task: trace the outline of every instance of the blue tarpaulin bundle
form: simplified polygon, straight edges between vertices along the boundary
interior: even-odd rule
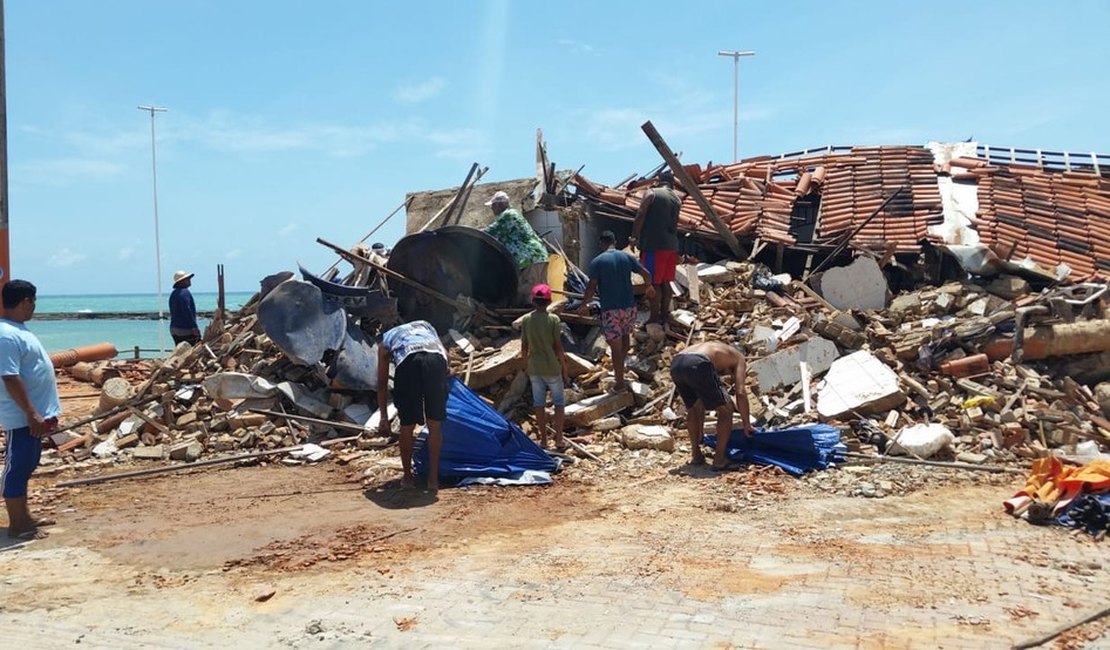
[[[800,476],[815,469],[826,469],[830,463],[843,461],[846,448],[840,441],[840,433],[836,428],[823,424],[813,424],[780,430],[757,430],[750,439],[744,435],[743,430],[734,430],[729,438],[728,457],[733,461],[766,465],[774,465],[795,476]],[[702,443],[712,448],[716,445],[716,435],[706,435]]]
[[[559,465],[517,426],[509,421],[456,378],[451,377],[449,387],[446,418],[442,426],[443,442],[440,457],[439,473],[441,477],[453,478],[474,477],[513,477],[527,470],[556,471]],[[426,440],[423,436],[417,441],[414,453],[414,469],[417,474],[425,476],[428,457]]]

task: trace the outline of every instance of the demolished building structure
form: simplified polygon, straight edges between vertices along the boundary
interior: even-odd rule
[[[682,165],[695,186],[675,188],[683,195],[679,231],[703,263],[681,267],[669,329],[641,327],[628,365],[636,378],[629,393],[614,393],[597,319],[560,310],[575,381],[568,391],[567,419],[577,430],[581,457],[610,460],[637,437],[635,427],[682,423],[667,371],[671,357],[682,345],[708,336],[743,345],[753,362],[750,396],[753,414],[766,427],[801,425],[819,419],[839,427],[851,453],[882,457],[906,447],[921,463],[946,447],[947,460],[987,468],[1045,456],[1058,447],[1074,453],[1078,442],[1110,442],[1110,385],[1110,337],[1105,280],[1110,276],[1110,156],[1001,149],[969,142],[922,146],[829,147],[747,159],[731,164]],[[388,290],[401,303],[418,294],[424,304],[446,305],[452,368],[463,381],[528,430],[529,410],[514,321],[526,311],[494,291],[476,290],[479,282],[511,275],[497,264],[498,248],[475,233],[494,219],[484,200],[503,190],[553,250],[565,254],[573,275],[593,257],[597,231],[612,230],[626,238],[643,189],[652,185],[657,171],[607,187],[576,172],[556,172],[538,147],[537,177],[482,185],[476,164],[461,187],[406,196],[407,239],[479,241],[490,261],[438,275],[469,274],[468,282],[446,286],[420,274],[434,256],[453,260],[463,244],[449,243],[439,253],[399,242],[387,263],[362,249],[336,250],[355,268],[343,278],[335,270],[324,280]],[[320,366],[294,363],[262,328],[254,302],[206,332],[204,348],[172,356],[135,394],[161,410],[135,414],[135,405],[118,413],[132,424],[122,436],[102,424],[68,451],[124,439],[107,450],[199,440],[203,453],[260,447],[269,451],[311,440],[336,420],[367,454],[383,445],[368,442],[377,422],[359,391],[340,385]],[[263,403],[231,404],[225,395],[202,398],[181,389],[228,369],[258,376],[281,388],[266,389]],[[935,424],[950,433],[927,455],[903,439]],[[358,323],[369,335],[382,326],[380,312]],[[744,250],[739,260],[721,234],[722,223]],[[677,448],[671,442],[636,442],[655,450]],[[272,412],[278,406],[303,413],[300,420]]]

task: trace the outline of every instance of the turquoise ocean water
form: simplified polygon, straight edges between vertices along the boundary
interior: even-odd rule
[[[140,354],[145,358],[160,356],[155,352],[159,347],[159,321],[145,316],[159,311],[159,300],[157,294],[118,294],[114,295],[38,295],[35,317],[27,323],[28,328],[37,335],[49,352],[104,342],[112,342],[120,352],[120,357],[131,357],[136,346],[145,351]],[[135,313],[137,318],[89,319],[56,320],[50,317],[57,314],[100,313]],[[193,292],[198,312],[214,311],[218,294]],[[228,310],[239,309],[253,296],[254,292],[228,292],[224,296]],[[172,349],[173,345],[169,333],[168,306],[164,306],[165,319],[162,323],[162,342],[166,349]],[[207,319],[201,319],[200,324],[202,331],[207,324]],[[163,301],[168,301],[168,294],[164,294]]]

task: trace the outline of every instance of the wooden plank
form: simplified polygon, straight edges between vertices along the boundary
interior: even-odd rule
[[[732,253],[740,260],[746,258],[735,235],[720,218],[708,201],[698,188],[698,185],[649,120],[643,124],[641,128],[662,156],[686,192],[692,197],[711,222]]]

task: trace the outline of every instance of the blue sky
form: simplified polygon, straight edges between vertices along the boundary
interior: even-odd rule
[[[771,154],[824,144],[923,144],[929,140],[975,140],[999,146],[1110,152],[1110,128],[1107,124],[1110,3],[1101,1],[723,2],[689,6],[671,2],[411,2],[244,0],[149,2],[114,0],[7,0],[5,9],[12,275],[34,281],[45,294],[154,292],[156,288],[149,115],[136,109],[140,103],[169,107],[156,118],[163,291],[176,268],[195,270],[194,290],[215,290],[215,265],[224,263],[229,290],[255,290],[261,277],[280,270],[325,269],[333,258],[314,238],[352,244],[404,200],[405,192],[457,185],[475,160],[491,168],[485,181],[533,176],[535,128],[543,128],[552,160],[606,184],[654,167],[660,159],[638,127],[648,118],[688,161],[728,160],[732,151],[732,62],[715,54],[721,49],[751,49],[758,54],[741,62],[740,156]],[[404,234],[400,215],[378,234],[389,243]]]

